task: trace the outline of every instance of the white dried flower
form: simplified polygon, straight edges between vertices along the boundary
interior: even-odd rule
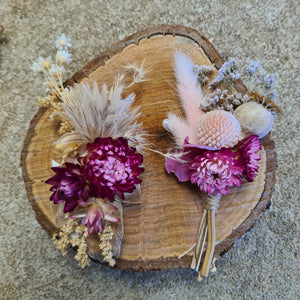
[[[56,36],[56,42],[55,40],[56,48],[57,48],[61,50],[66,49],[67,49],[67,48],[72,46],[71,42],[70,44],[71,39],[66,37],[65,34],[60,35],[62,36]]]
[[[51,67],[51,57],[46,58],[40,57],[39,57],[36,63],[35,61],[31,67],[32,71],[33,69],[34,74],[41,74],[45,71],[49,70]]]
[[[57,50],[56,58],[56,62],[60,65],[68,64],[72,61],[71,56],[71,54],[66,50],[59,50],[58,52]]]

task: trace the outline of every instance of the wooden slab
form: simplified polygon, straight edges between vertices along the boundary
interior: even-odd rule
[[[141,193],[143,201],[141,204],[124,204],[124,237],[120,256],[115,267],[136,270],[160,270],[170,268],[189,267],[192,253],[180,259],[176,258],[187,250],[195,241],[203,210],[202,197],[196,186],[186,183],[179,183],[174,176],[165,174],[163,157],[148,151],[144,157],[145,171],[142,176]],[[168,110],[182,114],[175,89],[175,79],[173,73],[173,53],[180,49],[191,56],[196,64],[214,64],[217,69],[223,64],[223,60],[207,39],[194,30],[186,27],[164,25],[140,32],[125,39],[111,50],[97,57],[64,84],[72,85],[76,82],[85,81],[89,83],[96,81],[100,89],[104,82],[111,87],[117,74],[123,74],[125,66],[131,63],[140,64],[144,61],[145,69],[150,70],[146,82],[132,86],[124,95],[134,92],[136,96],[135,105],[140,106],[143,113],[140,118],[144,128],[150,135],[151,142],[162,152],[167,152],[174,139],[162,128],[162,121],[167,115]],[[224,253],[230,249],[236,239],[249,229],[268,205],[275,181],[276,155],[274,143],[269,135],[263,139],[262,159],[259,174],[253,183],[246,183],[240,188],[232,189],[232,193],[223,197],[216,215],[216,254]],[[57,128],[48,120],[49,110],[41,107],[30,124],[21,157],[21,164],[28,197],[38,221],[49,234],[57,231],[52,217],[49,186],[44,183],[52,174],[51,161],[54,157],[50,148],[52,143],[58,139]],[[237,91],[244,91],[244,87],[240,81],[236,86]]]

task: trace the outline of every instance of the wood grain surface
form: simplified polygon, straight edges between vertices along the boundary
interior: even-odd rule
[[[175,50],[180,50],[188,54],[196,64],[214,65],[218,69],[223,64],[223,60],[207,39],[194,30],[186,27],[164,25],[140,32],[127,38],[110,50],[100,55],[66,81],[64,85],[72,85],[76,82],[86,81],[90,84],[95,80],[101,90],[103,82],[111,87],[118,73],[122,74],[129,64],[144,64],[145,69],[149,71],[146,81],[135,85],[125,90],[124,97],[133,91],[136,95],[135,105],[140,106],[142,112],[139,121],[143,122],[143,127],[149,134],[154,148],[166,153],[173,144],[173,138],[162,128],[162,122],[166,117],[168,112],[172,111],[182,115],[175,88],[175,80],[173,72],[173,62]],[[174,176],[165,174],[164,157],[149,151],[144,154],[145,171],[142,175],[143,182],[140,188],[140,204],[124,204],[124,237],[120,256],[115,267],[136,270],[160,270],[170,268],[187,267],[191,264],[192,252],[180,259],[176,258],[187,250],[195,241],[203,210],[203,198],[196,186],[186,183],[179,183]],[[259,173],[254,183],[245,182],[241,188],[233,188],[231,194],[222,197],[220,206],[216,213],[216,244],[215,254],[222,254],[231,248],[235,240],[248,230],[268,205],[275,182],[276,155],[274,143],[269,135],[262,140],[264,148],[261,152],[262,156]],[[21,164],[28,197],[39,223],[50,234],[58,230],[53,221],[49,187],[43,182],[53,175],[51,169],[51,160],[55,158],[50,145],[58,139],[57,127],[48,121],[49,109],[41,108],[31,122],[24,145],[21,158]],[[239,81],[235,86],[238,91],[245,92],[245,87]]]

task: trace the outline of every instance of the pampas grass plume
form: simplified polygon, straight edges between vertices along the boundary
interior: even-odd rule
[[[177,90],[180,100],[186,116],[186,120],[188,125],[195,128],[198,120],[203,114],[199,107],[204,104],[204,98],[201,86],[198,80],[198,73],[196,70],[195,65],[190,58],[181,52],[175,52],[175,64],[174,69],[177,82]]]

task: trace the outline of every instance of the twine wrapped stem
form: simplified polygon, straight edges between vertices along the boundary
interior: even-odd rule
[[[213,257],[215,246],[215,212],[219,206],[219,202],[221,198],[221,195],[207,195],[205,202],[205,208],[199,229],[197,242],[195,252],[192,261],[191,268],[199,272],[198,276],[198,280],[201,281],[201,276],[207,277],[208,275],[211,264]],[[207,237],[207,244],[205,256],[202,265],[200,272],[199,271],[200,264],[206,239]]]

